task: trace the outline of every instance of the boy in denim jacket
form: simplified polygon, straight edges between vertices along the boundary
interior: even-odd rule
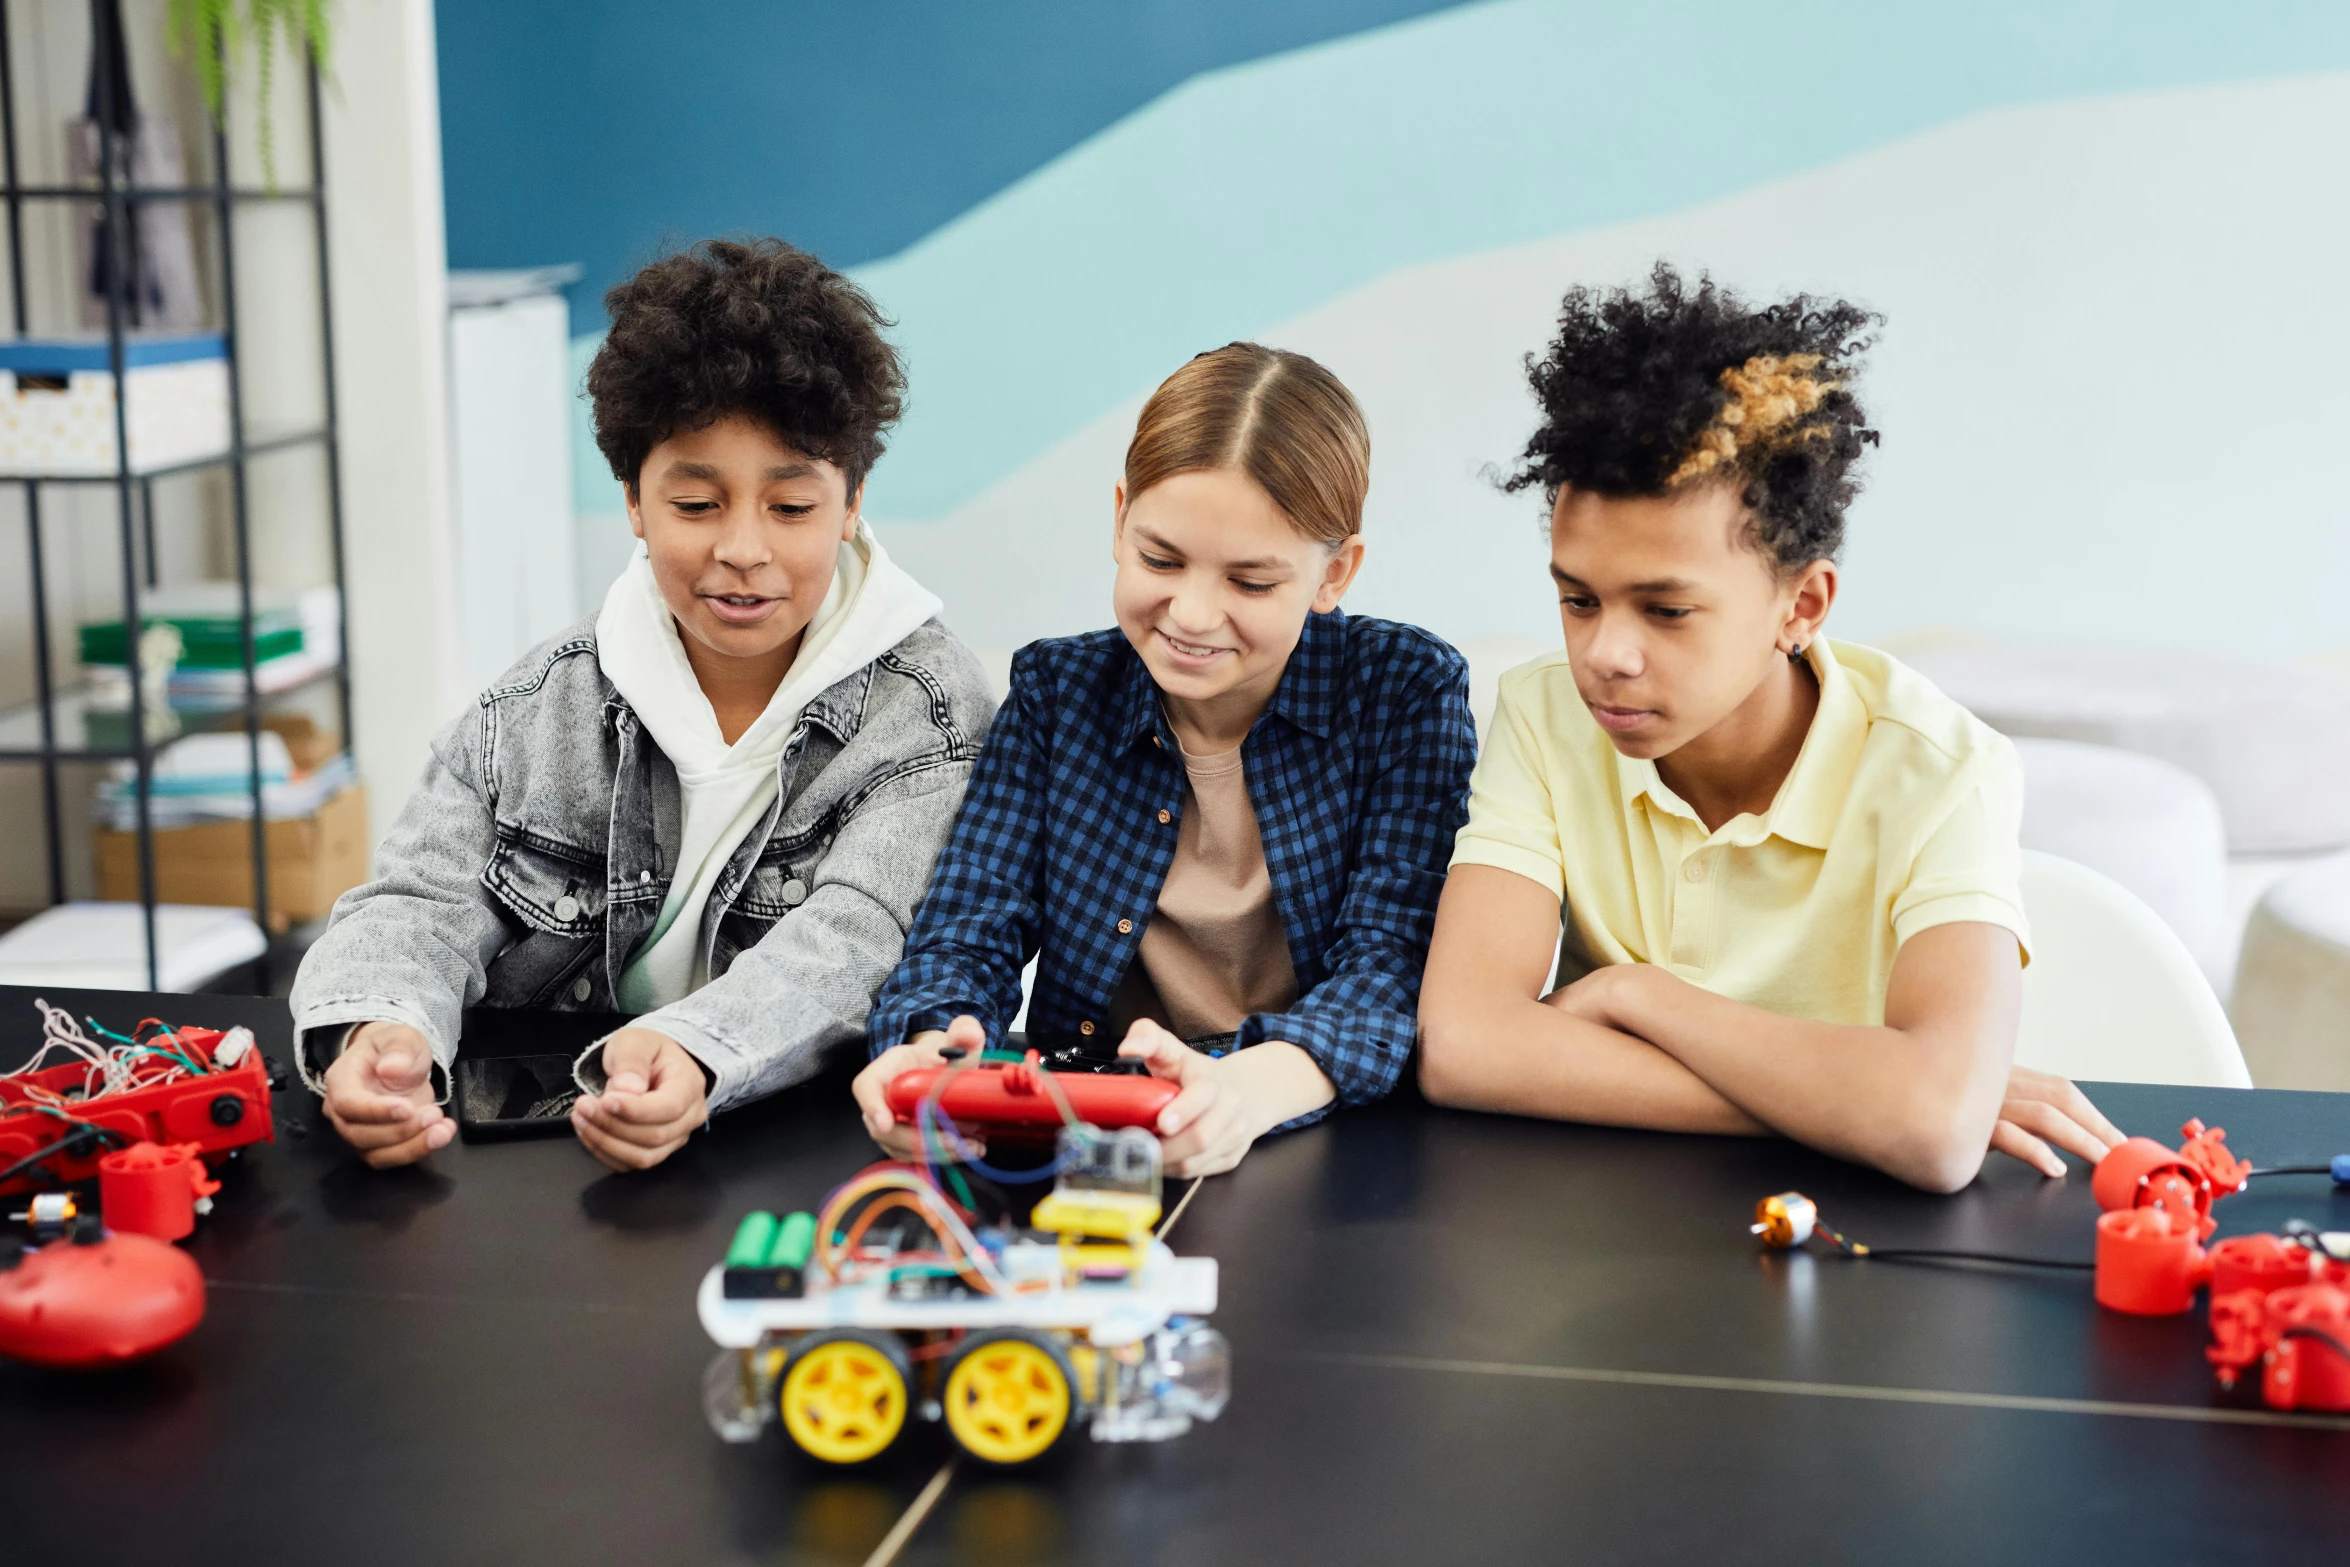
[[[618,1010],[640,1015],[582,1055],[572,1125],[591,1154],[617,1170],[658,1164],[715,1111],[793,1085],[862,1036],[873,993],[891,970],[993,713],[978,661],[938,620],[939,601],[891,562],[859,518],[862,485],[900,408],[902,372],[873,303],[849,281],[781,241],[709,243],[654,263],[606,297],[614,324],[588,375],[599,446],[623,486],[639,549],[596,616],[534,649],[437,737],[423,781],[379,850],[377,878],[345,895],[301,968],[292,996],[300,1065],[336,1130],[374,1167],[410,1163],[447,1144],[455,1128],[440,1107],[466,1006]]]

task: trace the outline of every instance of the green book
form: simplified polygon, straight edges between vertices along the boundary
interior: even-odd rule
[[[203,616],[147,617],[144,625],[169,624],[180,630],[184,647],[177,667],[188,669],[232,669],[241,667],[243,659],[241,624],[235,617]],[[292,610],[258,611],[254,618],[254,651],[256,663],[304,651],[304,637],[300,622]],[[83,624],[78,631],[79,659],[84,666],[124,666],[127,660],[123,621],[116,620]]]

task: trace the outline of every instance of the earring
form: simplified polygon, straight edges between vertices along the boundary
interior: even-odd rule
[[[1788,650],[1787,657],[1794,662],[1802,662],[1804,657],[1805,649],[1803,644],[1797,643]]]

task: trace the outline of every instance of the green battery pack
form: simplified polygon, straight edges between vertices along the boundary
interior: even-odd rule
[[[808,1212],[794,1212],[780,1217],[766,1211],[753,1211],[740,1222],[726,1255],[722,1283],[726,1299],[769,1299],[801,1297],[804,1293],[806,1268],[815,1240],[815,1220]]]
[[[726,1266],[730,1268],[764,1266],[778,1227],[776,1215],[765,1211],[752,1211],[741,1221],[726,1255]]]

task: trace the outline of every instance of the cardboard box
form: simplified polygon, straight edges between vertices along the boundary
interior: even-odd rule
[[[341,737],[334,731],[323,727],[310,717],[296,713],[264,713],[260,719],[260,728],[277,733],[286,743],[295,772],[305,774],[311,772],[331,761],[342,749]]]
[[[328,800],[314,816],[268,821],[269,928],[276,931],[327,915],[337,897],[366,878],[369,866],[368,817],[364,784],[354,783]],[[166,903],[251,907],[252,893],[250,821],[218,820],[154,833],[156,899]],[[140,895],[136,833],[101,830],[95,833],[100,898],[112,901],[136,901]]]

